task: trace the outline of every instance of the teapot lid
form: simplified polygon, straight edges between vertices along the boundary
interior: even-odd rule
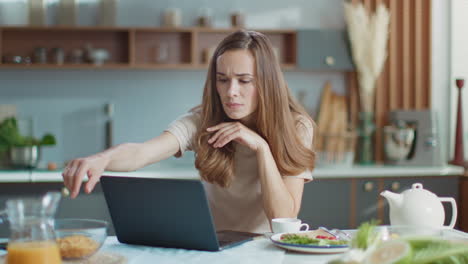
[[[437,197],[437,195],[432,192],[428,190],[423,188],[423,184],[419,183],[414,183],[411,188],[403,192],[403,193],[408,194],[423,194],[432,196]]]

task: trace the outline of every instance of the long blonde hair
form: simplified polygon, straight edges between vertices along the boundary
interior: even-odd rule
[[[258,91],[258,107],[256,111],[256,132],[268,142],[270,148],[278,169],[281,175],[296,175],[306,170],[313,170],[315,163],[315,154],[312,148],[306,147],[298,134],[297,125],[297,115],[301,116],[309,119],[313,125],[311,118],[304,109],[292,96],[282,74],[279,63],[275,56],[269,39],[263,34],[253,31],[240,30],[229,35],[219,44],[210,61],[204,89],[202,103],[199,107],[201,114],[201,122],[196,139],[196,156],[195,165],[203,179],[210,183],[214,183],[227,188],[234,178],[234,158],[235,150],[233,141],[221,148],[215,148],[207,143],[212,133],[206,132],[207,128],[223,122],[236,121],[230,119],[224,112],[216,87],[217,58],[227,51],[239,49],[249,50],[253,54],[256,64],[255,84]]]

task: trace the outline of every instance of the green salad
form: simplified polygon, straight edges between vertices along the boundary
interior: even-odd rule
[[[312,238],[295,234],[286,234],[281,237],[281,242],[290,244],[309,245],[321,246],[338,245],[348,245],[349,242],[344,240],[338,240],[324,239]]]
[[[360,226],[351,243],[351,249],[345,254],[339,258],[328,263],[329,264],[468,264],[468,244],[465,242],[450,241],[437,237],[397,237],[393,239],[382,240],[379,236],[379,233],[375,231],[376,226],[376,222],[364,223]]]

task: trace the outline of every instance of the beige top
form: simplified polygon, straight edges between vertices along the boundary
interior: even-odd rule
[[[256,154],[247,147],[236,143],[235,148],[235,177],[229,187],[225,188],[204,181],[203,183],[206,191],[215,225],[217,230],[233,230],[260,233],[271,232],[269,221],[265,213],[262,202],[261,189],[258,173]],[[200,113],[189,113],[182,116],[170,124],[167,131],[173,134],[179,142],[181,155],[187,150],[194,150],[194,141],[200,122]],[[310,121],[305,118],[300,118],[298,124],[298,130],[301,134],[307,147],[312,145],[312,139],[313,127]],[[308,181],[312,180],[311,171],[306,171],[301,174],[292,177],[304,178]]]

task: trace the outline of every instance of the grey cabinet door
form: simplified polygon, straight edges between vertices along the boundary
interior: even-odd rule
[[[328,180],[318,179],[306,184],[305,183],[301,209],[298,218],[309,224],[310,228],[314,229],[320,226],[323,226],[329,228],[337,228],[344,229],[349,228],[350,203],[350,180],[342,179],[344,180]]]
[[[308,70],[329,70],[354,71],[354,66],[352,59],[347,33],[345,30],[334,30],[312,29],[310,30],[299,30],[297,33],[297,65],[299,69]]]
[[[412,184],[417,183],[423,184],[423,188],[428,190],[434,193],[440,197],[453,197],[456,201],[458,205],[459,201],[459,178],[455,176],[443,176],[439,177],[423,177],[401,178],[390,178],[384,180],[384,190],[388,190],[393,192],[400,193],[406,190],[411,188]],[[448,203],[443,203],[444,208],[446,217],[445,221],[445,225],[448,225],[450,222],[450,217],[452,214],[452,206]],[[389,215],[389,207],[387,202],[384,197],[384,224],[390,224]]]
[[[85,194],[81,193],[76,199],[71,199],[68,197],[62,197],[56,214],[56,218],[81,218],[96,219],[108,221],[109,225],[108,234],[113,236],[114,232],[112,223],[102,191],[99,183],[91,194]],[[63,187],[63,183],[2,183],[0,186],[0,208],[4,208],[6,200],[13,198],[39,197],[49,191],[61,191]],[[5,223],[0,225],[0,237],[9,237],[9,223]]]
[[[352,228],[358,227],[361,223],[369,221],[374,219],[378,220],[378,215],[379,207],[378,203],[379,191],[379,180],[374,178],[374,179],[368,178],[370,179],[355,179],[356,183],[356,202],[355,206],[356,210],[355,215],[356,219],[355,220],[356,226]]]

